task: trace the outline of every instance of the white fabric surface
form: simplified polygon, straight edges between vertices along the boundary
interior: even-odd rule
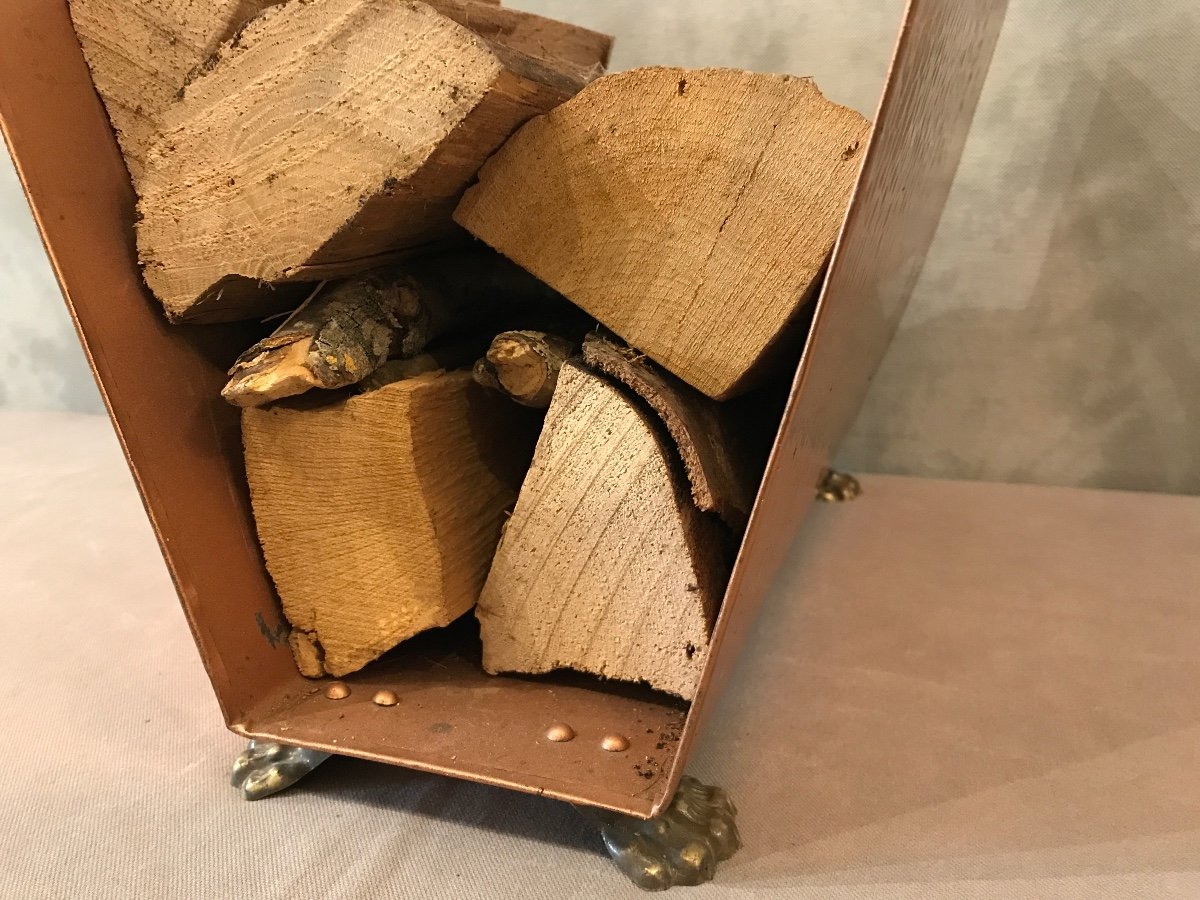
[[[864,498],[849,506],[818,508],[773,596],[692,766],[694,775],[726,786],[739,804],[745,849],[696,897],[883,898],[1200,898],[1200,701],[1185,689],[1200,671],[1197,562],[1179,552],[1200,538],[1200,500],[868,478]],[[239,800],[226,775],[241,742],[224,728],[108,422],[81,414],[0,412],[0,566],[8,589],[0,610],[6,649],[0,656],[0,710],[7,733],[0,772],[0,898],[611,898],[641,896],[610,868],[593,830],[570,808],[558,802],[337,758],[289,793],[254,805]],[[951,500],[958,512],[930,525],[956,537],[925,540],[903,524]],[[857,541],[879,540],[878,528],[895,530],[895,544],[864,561]],[[1020,542],[1025,528],[1063,534],[1062,549]],[[1080,567],[1094,538],[1106,558]],[[1128,650],[1108,655],[1112,635],[1128,635]],[[971,600],[997,583],[995,608]],[[959,542],[944,566],[937,552],[942,539]]]

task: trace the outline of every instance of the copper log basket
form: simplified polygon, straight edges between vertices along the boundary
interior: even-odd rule
[[[218,396],[227,366],[257,335],[258,325],[178,327],[168,325],[140,278],[133,242],[134,193],[70,22],[66,0],[0,0],[0,120],[62,290],[140,491],[228,728],[246,737],[357,757],[524,791],[640,818],[658,815],[676,794],[689,755],[777,569],[808,509],[827,461],[852,421],[905,308],[939,222],[1003,19],[1006,0],[912,0],[907,9],[871,139],[767,472],[723,605],[699,696],[689,708],[647,691],[617,687],[599,690],[587,680],[498,678],[484,675],[473,656],[445,637],[422,641],[348,680],[352,696],[338,700],[298,674],[285,640],[282,614],[256,540],[243,472],[237,413]],[[545,738],[554,723],[569,723],[577,738],[566,743]],[[606,752],[600,744],[610,734],[627,739],[627,752]],[[400,703],[387,708],[370,701],[379,690],[396,691]]]

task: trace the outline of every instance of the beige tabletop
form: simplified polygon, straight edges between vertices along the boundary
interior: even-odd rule
[[[868,477],[860,501],[816,510],[793,553],[691,767],[694,775],[727,787],[738,804],[745,848],[710,885],[681,896],[844,898],[1200,898],[1200,499]],[[0,701],[7,733],[0,771],[0,898],[598,898],[638,896],[607,863],[594,830],[564,804],[357,761],[335,759],[290,793],[256,804],[243,803],[227,783],[228,765],[242,745],[223,726],[134,489],[106,420],[86,416],[0,412],[0,566],[6,590],[0,606]]]

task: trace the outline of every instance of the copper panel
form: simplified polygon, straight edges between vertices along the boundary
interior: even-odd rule
[[[664,794],[686,716],[686,704],[645,688],[614,685],[599,690],[593,677],[569,675],[525,679],[487,676],[481,668],[476,624],[468,618],[445,631],[421,636],[363,672],[340,679],[352,690],[346,700],[327,699],[323,682],[308,682],[281,699],[279,707],[234,730],[242,734],[411,767],[648,817]],[[577,734],[570,742],[549,741],[545,733],[553,724],[567,724]],[[605,752],[601,743],[610,733],[626,737],[631,745],[625,752]],[[401,700],[396,707],[379,707],[371,700],[379,689],[394,690]]]
[[[66,0],[2,0],[0,20],[0,121],[55,271],[151,519],[227,721],[243,717],[259,693],[298,680],[286,650],[273,649],[260,635],[255,616],[275,627],[278,622],[277,603],[259,557],[241,467],[237,415],[218,398],[222,371],[252,334],[245,326],[179,330],[167,325],[159,305],[145,293],[133,248],[134,197],[128,176],[71,25]]]
[[[349,682],[352,696],[335,702],[297,673],[285,643],[277,601],[261,560],[247,499],[235,411],[217,396],[225,368],[257,336],[258,326],[171,327],[141,283],[132,240],[133,198],[129,181],[70,24],[66,0],[0,0],[0,118],[50,257],[150,516],[226,721],[238,732],[418,768],[646,816],[665,803],[682,773],[688,746],[811,499],[818,472],[858,406],[903,308],[941,212],[1004,8],[1003,0],[919,0],[910,6],[876,131],[756,512],[717,629],[706,683],[679,739],[684,710],[666,697],[577,678],[537,679],[490,678],[479,670],[471,625],[412,644]],[[544,732],[554,722],[569,723],[579,735],[565,745],[545,741]],[[609,732],[630,738],[625,753],[604,753],[598,743]],[[369,702],[380,687],[397,691],[401,703],[389,709]]]
[[[689,716],[671,786],[682,776],[689,749],[742,645],[749,626],[811,502],[822,471],[859,410],[909,300],[937,228],[957,168],[1004,17],[1007,0],[910,0],[856,190],[834,255],[780,431],[717,625],[702,688]]]

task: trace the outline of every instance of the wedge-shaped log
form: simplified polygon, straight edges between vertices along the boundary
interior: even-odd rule
[[[316,281],[352,274],[456,234],[450,217],[463,190],[483,162],[520,124],[571,97],[592,76],[574,62],[535,58],[502,43],[503,29],[490,41],[429,5],[401,0],[292,0],[263,12],[213,56],[165,115],[163,136],[150,152],[140,188],[138,244],[147,282],[175,321],[217,321],[250,318],[295,300],[261,288],[263,282]],[[478,13],[519,17],[529,15],[470,3],[453,4],[461,18],[474,22]],[[607,55],[607,40],[596,42],[598,55]]]
[[[710,397],[726,400],[762,382],[813,293],[835,242],[858,170],[870,125],[860,114],[826,100],[811,79],[733,71],[650,68],[602,77],[568,103],[525,126],[481,171],[479,184],[468,191],[455,216],[460,224],[568,297],[631,344]]]
[[[159,135],[162,113],[172,104],[189,75],[254,16],[283,0],[155,0],[70,0],[73,23],[134,181],[139,180],[147,152]],[[498,39],[513,49],[590,68],[606,62],[611,38],[535,16],[494,9],[497,0],[425,0],[488,39]]]
[[[532,465],[502,539],[477,608],[487,672],[543,673],[566,667],[624,681],[642,681],[688,700],[694,697],[707,654],[709,637],[727,572],[716,520],[700,513],[692,503],[677,462],[653,420],[607,379],[570,362],[563,366]]]
[[[409,637],[430,628],[446,625],[471,609],[484,581],[506,511],[511,507],[535,441],[537,418],[510,404],[498,403],[473,381],[470,372],[435,372],[405,378],[364,394],[317,408],[284,405],[244,411],[243,433],[253,509],[268,568],[293,629],[292,642],[301,671],[310,676],[352,673]]]
[[[189,73],[254,16],[281,0],[71,0],[70,7],[73,22],[97,89],[103,101],[134,182],[140,178],[150,146],[158,136],[162,114],[173,101]]]

